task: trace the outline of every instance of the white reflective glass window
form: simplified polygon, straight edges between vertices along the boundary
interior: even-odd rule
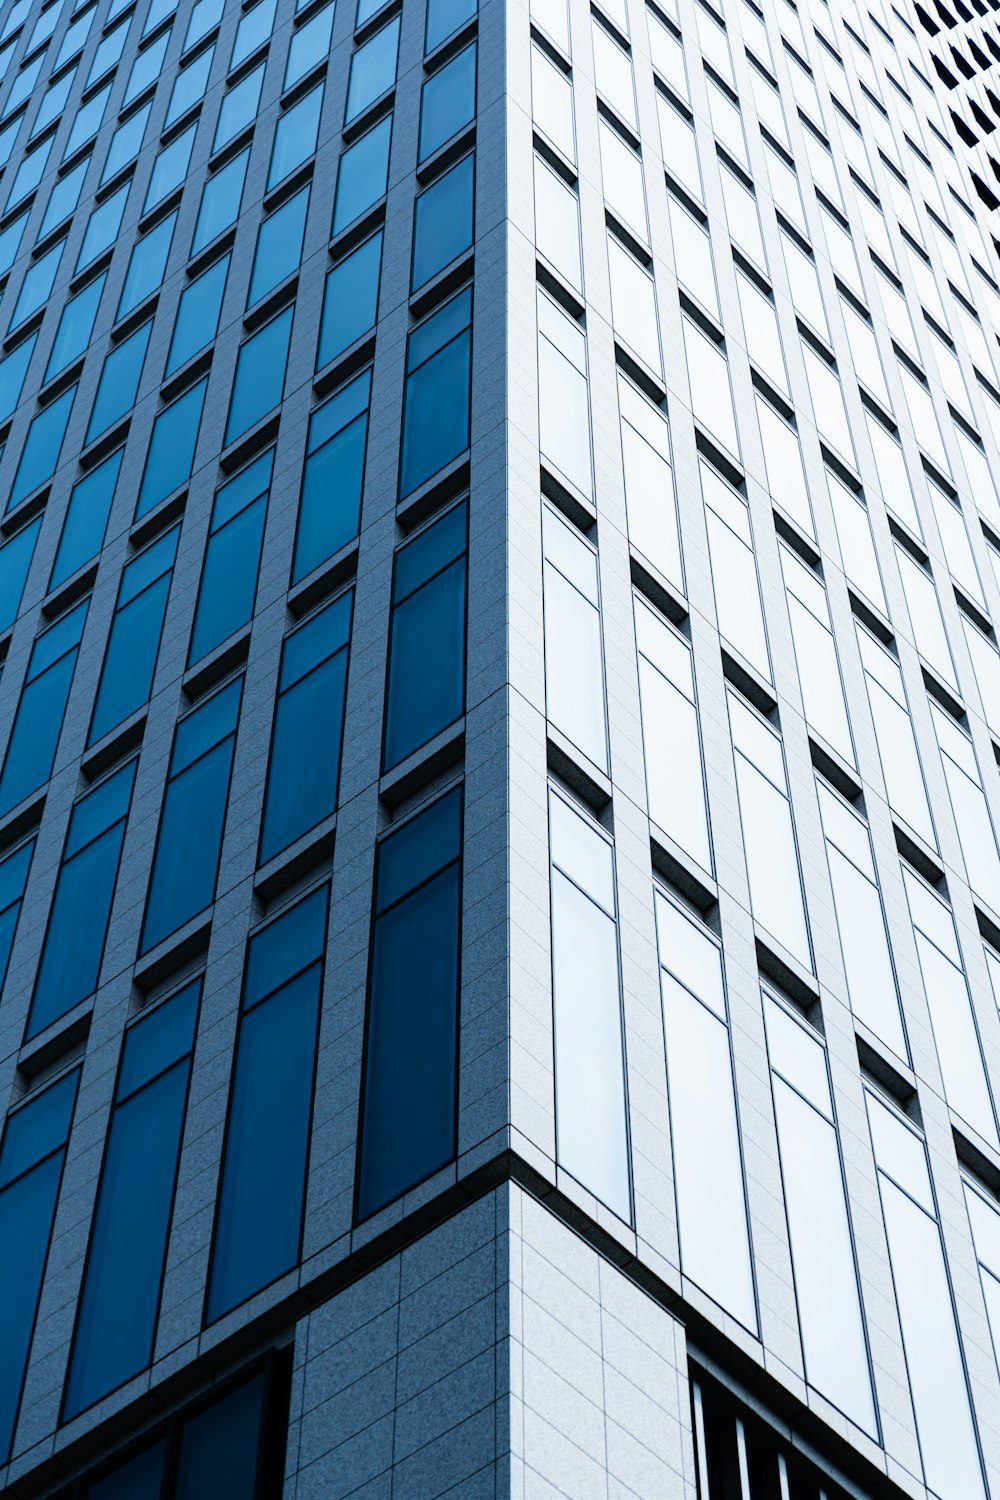
[[[532,106],[534,123],[544,136],[571,162],[576,160],[572,88],[570,81],[536,45],[531,48]]]
[[[720,634],[765,681],[771,681],[770,665],[749,512],[744,502],[711,466],[702,461],[699,465],[718,622]]]
[[[887,275],[878,270],[875,278],[875,282],[881,297],[886,322],[891,333],[896,342],[907,351],[915,361],[919,358],[915,335],[905,294],[899,285]]]
[[[740,1141],[720,950],[706,931],[657,891],[655,898],[670,1119],[682,1272],[741,1323],[755,1333],[757,1321]]]
[[[635,616],[647,795],[650,819],[706,870],[713,870],[691,652],[687,645],[640,597],[635,598]]]
[[[716,285],[711,239],[707,227],[702,225],[680,202],[673,194],[668,193],[667,199],[676,273],[679,284],[719,321],[720,315]]]
[[[751,359],[780,392],[788,393],[788,385],[776,312],[773,304],[747,276],[738,273],[736,279],[747,350]]]
[[[829,329],[815,263],[789,234],[782,231],[780,237],[793,305],[796,313],[814,328],[825,340],[829,341]]]
[[[694,11],[698,40],[704,57],[714,69],[730,86],[735,87],[735,82],[726,28],[701,5],[694,5]]]
[[[945,451],[931,393],[925,383],[904,362],[896,360],[910,417],[911,429],[919,444],[932,460],[947,476],[951,471]]]
[[[951,805],[969,883],[975,893],[995,912],[1000,912],[1000,858],[994,826],[972,742],[949,714],[932,701],[931,710]]]
[[[607,238],[613,327],[618,337],[649,369],[662,379],[662,369],[655,292],[653,278],[609,231]]]
[[[530,9],[531,18],[560,48],[567,57],[570,53],[570,38],[568,10],[566,0],[531,0]]]
[[[590,499],[593,485],[591,460],[589,400],[587,378],[586,338],[579,325],[571,320],[548,298],[539,292],[537,301],[539,334],[539,428],[541,453],[548,462],[577,489]]]
[[[1000,737],[1000,655],[994,643],[984,635],[965,613],[960,611],[960,617],[969,651],[974,677],[982,708],[983,717],[993,733]]]
[[[798,436],[796,432],[759,393],[755,391],[755,401],[763,451],[768,487],[773,501],[778,505],[810,536],[815,536],[814,525]]]
[[[929,342],[940,381],[949,400],[955,408],[971,419],[972,410],[964,378],[954,345],[931,332]]]
[[[801,346],[815,422],[820,433],[838,455],[846,460],[852,468],[856,468],[856,460],[840,381],[834,368],[807,341],[801,340]]]
[[[681,99],[688,101],[688,86],[682,38],[662,23],[654,13],[647,8],[646,13],[650,52],[653,65],[660,75],[675,91]]]
[[[641,159],[624,142],[614,129],[602,119],[598,122],[604,195],[607,206],[620,222],[644,244],[648,244],[649,236]]]
[[[886,615],[887,607],[867,509],[861,497],[846,487],[830,470],[826,470],[828,489],[845,574],[852,587],[866,600]]]
[[[544,622],[546,673],[546,710],[549,721],[603,771],[608,771],[608,751],[597,556],[582,536],[547,505],[542,511]]]
[[[763,270],[767,271],[767,260],[762,237],[756,200],[753,194],[732,171],[720,164],[720,177],[727,222],[732,241],[749,256],[752,261]]]
[[[869,1434],[877,1438],[878,1430],[854,1250],[824,1047],[818,1039],[765,993],[764,1007],[782,1180],[806,1377],[809,1383]]]
[[[619,371],[618,387],[628,532],[631,543],[680,593],[685,591],[675,492],[670,453],[669,429],[666,417]]]
[[[979,1267],[980,1278],[995,1357],[1000,1370],[1000,1207],[993,1198],[987,1198],[986,1193],[965,1180],[963,1184],[975,1251]]]
[[[692,123],[659,89],[656,93],[662,156],[669,172],[699,203],[703,198],[699,161],[695,135]]]
[[[995,526],[1000,528],[1000,504],[989,464],[981,444],[968,435],[963,427],[956,423],[953,427],[965,470],[965,490],[981,514]]]
[[[896,556],[911,624],[913,639],[919,653],[925,661],[940,677],[957,691],[958,687],[947,636],[933,579],[914,559],[909,552],[897,544]]]
[[[631,58],[595,19],[592,26],[593,38],[595,79],[598,92],[633,130],[638,130]]]
[[[583,280],[580,235],[579,202],[575,192],[536,154],[534,160],[535,236],[537,251],[574,289],[582,294]]]
[[[892,1135],[908,1134],[921,1159],[924,1193],[929,1197],[924,1144],[870,1092],[867,1099],[890,1262],[926,1483],[941,1500],[986,1500],[974,1422],[942,1246],[932,1202],[923,1207],[906,1185],[893,1180],[894,1152],[901,1148]]]
[[[900,444],[866,407],[865,418],[875,460],[875,470],[883,500],[887,508],[917,536],[922,537],[922,532],[906,465]]]
[[[622,1219],[631,1219],[631,1202],[617,923],[614,899],[614,856],[612,846],[591,822],[550,789],[549,800],[553,998],[557,1160],[561,1166]]]
[[[794,170],[783,157],[765,143],[764,153],[769,181],[775,204],[785,216],[803,235],[808,234],[796,174]]]
[[[909,1056],[905,1031],[869,832],[862,820],[822,781],[816,782],[839,938],[851,1010],[857,1019],[906,1062]]]
[[[858,625],[857,633],[876,742],[886,786],[888,803],[893,812],[931,847],[936,848],[936,839],[899,664],[864,628]]]
[[[717,139],[734,159],[749,171],[749,160],[739,107],[725,91],[708,78],[706,82],[712,128]]]
[[[781,741],[731,690],[727,693],[734,754],[737,789],[753,919],[805,969],[812,971],[812,958]]]
[[[847,764],[854,765],[854,755],[838,659],[831,626],[825,589],[819,578],[786,546],[778,544],[796,662],[807,722]]]
[[[829,256],[840,278],[863,300],[864,292],[854,244],[850,233],[833,213],[821,207],[820,217],[824,227]]]
[[[727,361],[723,350],[687,317],[682,322],[693,415],[731,454],[738,456],[740,451]]]

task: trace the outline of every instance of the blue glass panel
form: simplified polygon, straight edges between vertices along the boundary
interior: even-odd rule
[[[11,952],[21,909],[22,899],[34,847],[33,839],[0,861],[0,993],[5,981]]]
[[[38,636],[33,648],[25,681],[32,681],[40,674],[80,642],[88,608],[87,601],[83,601]]]
[[[131,185],[130,180],[93,211],[86,229],[74,273],[78,274],[115,243],[119,233],[129,191]]]
[[[0,1302],[0,1347],[5,1352],[0,1364],[0,1460],[6,1461],[9,1454],[48,1249],[62,1169],[62,1151],[0,1194],[0,1284],[5,1290]]]
[[[453,1159],[455,1152],[459,883],[458,866],[453,865],[377,920],[373,939],[358,1175],[357,1213],[360,1221],[368,1217]]]
[[[164,375],[170,375],[208,345],[216,337],[231,256],[227,254],[210,267],[185,289],[180,299]]]
[[[474,41],[425,82],[422,94],[419,139],[419,161],[425,160],[474,119],[476,108],[476,45]]]
[[[119,321],[162,284],[177,217],[176,210],[136,242],[130,259],[116,316]]]
[[[168,574],[159,579],[135,599],[117,610],[110,635],[88,739],[89,747],[120,724],[149,700],[172,576]]]
[[[376,913],[382,912],[458,856],[461,836],[461,797],[456,790],[439,799],[418,816],[409,820],[379,845],[376,890]]]
[[[263,1395],[263,1377],[258,1377],[233,1391],[184,1425],[175,1488],[171,1500],[237,1500],[253,1500],[257,1493],[257,1470]]]
[[[294,310],[294,302],[255,333],[241,346],[238,358],[225,440],[227,446],[281,403]]]
[[[0,548],[0,632],[5,630],[14,622],[20,608],[24,587],[33,557],[42,518],[38,516]]]
[[[120,1103],[191,1052],[194,1042],[202,980],[196,979],[166,1001],[158,1005],[127,1029],[116,1092],[116,1103]]]
[[[391,113],[343,152],[339,164],[332,233],[335,237],[382,198],[386,191],[392,120]]]
[[[7,505],[8,512],[52,477],[58,464],[67,425],[77,389],[74,385],[41,411],[32,421],[27,434]]]
[[[63,1420],[70,1419],[150,1364],[178,1162],[189,1068],[182,1063],[115,1109],[108,1139],[63,1404]]]
[[[464,701],[465,655],[465,560],[452,565],[394,609],[393,617],[386,707],[385,768],[390,769],[460,717]],[[426,649],[429,640],[435,643],[433,652]]]
[[[107,934],[124,833],[124,822],[120,822],[66,862],[61,869],[41,960],[26,1035],[31,1038],[91,994],[96,987]]]
[[[37,332],[28,337],[0,362],[0,421],[5,420],[16,408],[20,399],[27,371],[37,340]]]
[[[258,236],[247,304],[248,308],[253,306],[296,270],[300,264],[311,185],[307,185],[261,223]]]
[[[280,696],[276,713],[259,860],[264,863],[335,810],[339,775],[348,653],[343,649]]]
[[[449,564],[463,555],[466,549],[467,525],[467,508],[464,503],[451,509],[439,520],[425,529],[399,549],[396,555],[393,585],[393,602],[396,606]]]
[[[339,355],[372,329],[376,319],[383,236],[380,230],[329,272],[326,281],[317,363],[317,368],[321,368]]]
[[[236,221],[238,217],[249,159],[249,147],[209,178],[204,189],[191,249],[191,256],[196,254]]]
[[[276,127],[267,184],[268,192],[308,159],[315,152],[325,85],[320,84],[280,116]]]
[[[104,364],[85,440],[88,444],[129,411],[134,405],[141,377],[152,327],[151,319],[108,354]]]
[[[296,583],[357,535],[359,528],[367,433],[367,407],[370,391],[370,371],[366,371],[313,415],[310,423],[309,452],[304,470],[292,580]]]
[[[74,1070],[44,1090],[8,1117],[0,1159],[0,1188],[6,1186],[66,1143],[71,1125],[79,1080],[79,1070]]]
[[[82,1493],[86,1500],[161,1500],[162,1471],[166,1452],[166,1439],[162,1440],[116,1468],[103,1478],[85,1485]]]
[[[144,953],[211,904],[215,894],[234,744],[230,737],[174,779],[167,788],[151,880],[140,951]]]
[[[345,126],[359,116],[395,84],[396,74],[400,21],[398,16],[372,35],[352,56],[345,116]]]
[[[45,382],[49,381],[86,350],[90,342],[107,275],[106,271],[96,278],[66,304],[62,312],[45,374]]]
[[[428,0],[425,40],[425,53],[430,53],[468,21],[477,13],[477,0]]]
[[[51,773],[78,651],[74,649],[23,689],[0,778],[0,815],[5,813],[45,783]]]
[[[321,976],[318,965],[243,1016],[229,1115],[229,1128],[220,1190],[207,1316],[210,1323],[296,1265],[299,1255],[309,1142]]]
[[[102,548],[125,448],[119,448],[77,483],[72,492],[49,584],[50,591],[92,559]]]
[[[189,654],[189,666],[199,661],[251,618],[256,594],[262,545],[267,509],[266,494],[243,510],[210,537],[205,559]]]
[[[251,1009],[321,957],[324,945],[328,910],[329,886],[322,886],[255,934],[249,946],[242,1004],[245,1011]]]
[[[207,384],[207,378],[198,382],[158,415],[151,435],[145,470],[136,508],[136,520],[144,515],[190,478]]]
[[[470,335],[465,331],[408,376],[405,393],[400,485],[400,495],[406,496],[426,482],[440,469],[464,452],[469,443]]]
[[[471,246],[473,235],[474,157],[469,155],[416,199],[414,214],[414,235],[411,276],[411,288],[415,290],[431,279]]]

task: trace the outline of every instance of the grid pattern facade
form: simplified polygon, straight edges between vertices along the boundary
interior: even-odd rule
[[[988,1496],[1000,1487],[1000,854],[996,834],[1000,732],[1000,297],[987,138],[992,14],[984,5],[959,43],[941,7],[704,0],[368,3],[17,0],[0,12],[0,755],[0,1048],[7,1113],[0,1164],[0,1462],[13,1495],[193,1494],[221,1471],[232,1495],[620,1495],[697,1497]]]

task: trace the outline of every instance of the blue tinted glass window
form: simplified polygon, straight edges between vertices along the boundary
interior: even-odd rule
[[[371,372],[367,369],[312,414],[309,427],[292,576],[295,584],[359,534],[371,380]]]
[[[68,1420],[150,1364],[179,1156],[201,985],[198,979],[127,1029],[94,1215],[63,1402],[62,1420]]]
[[[216,493],[189,652],[189,666],[199,661],[250,620],[255,602],[274,451],[270,449]]]
[[[341,153],[339,165],[332,231],[334,237],[382,199],[386,191],[392,123],[390,114]]]
[[[0,776],[0,817],[45,783],[51,772],[76,662],[88,601],[85,601],[36,639]]]
[[[191,248],[191,256],[196,254],[236,221],[239,213],[249,157],[249,147],[209,178],[205,185]]]
[[[71,68],[46,90],[33,123],[29,139],[33,139],[62,114],[64,110],[75,80],[76,68]],[[53,7],[54,12],[58,9]]]
[[[101,40],[95,52],[92,64],[85,88],[88,88],[117,64],[121,57],[127,37],[130,23],[130,19],[123,22]]]
[[[41,515],[37,517],[0,547],[0,631],[6,630],[15,620],[19,610],[41,523]]]
[[[108,354],[103,367],[85,440],[88,444],[132,409],[137,395],[152,327],[151,319]]]
[[[124,450],[119,448],[77,483],[72,491],[49,584],[51,591],[93,558],[102,549]]]
[[[118,320],[124,317],[162,284],[177,216],[176,210],[136,242],[130,259],[116,316]]]
[[[474,119],[476,108],[476,44],[472,43],[425,81],[422,92],[419,143],[419,161],[425,160]]]
[[[352,56],[345,118],[345,125],[353,121],[395,85],[400,22],[398,15],[366,41]]]
[[[119,233],[131,182],[127,182],[93,211],[90,217],[78,257],[74,274],[78,274],[115,243]]]
[[[276,0],[261,0],[258,4],[252,7],[242,16],[237,30],[229,66],[230,72],[266,42],[272,31],[276,9]]]
[[[22,158],[8,195],[4,210],[5,215],[36,188],[45,170],[53,141],[52,137]]]
[[[213,30],[217,27],[223,14],[224,0],[199,0],[192,10],[182,50],[186,53]]]
[[[464,291],[416,328],[409,337],[401,457],[400,494],[406,497],[469,447],[469,421],[471,336],[471,291]]]
[[[49,1246],[79,1078],[78,1068],[9,1115],[0,1156],[0,1281],[5,1293],[0,1300],[0,1346],[5,1352],[0,1364],[0,1460],[7,1461],[12,1443],[24,1377]]]
[[[310,192],[308,184],[262,222],[259,230],[247,302],[248,308],[253,306],[296,270],[300,264]]]
[[[405,545],[397,554],[394,578],[386,704],[384,766],[388,770],[459,718],[464,706],[467,507],[463,503]],[[427,652],[427,641],[435,641],[435,651]]]
[[[213,152],[218,151],[232,140],[256,118],[259,105],[265,67],[262,63],[232,88],[223,98],[213,145]]]
[[[32,857],[35,840],[31,839],[0,860],[0,994],[3,989]]]
[[[317,363],[317,368],[323,367],[375,327],[377,311],[383,236],[381,229],[332,269],[326,279]]]
[[[282,397],[295,303],[287,307],[244,342],[239,351],[225,440],[227,446],[279,405]]]
[[[148,88],[154,86],[161,73],[163,62],[170,39],[170,30],[161,35],[144,51],[137,56],[132,68],[122,101],[122,109],[137,98]]]
[[[342,738],[353,593],[346,594],[326,607],[289,635],[283,650],[261,836],[260,863],[264,863],[334,812],[336,806]]]
[[[197,127],[196,122],[158,153],[154,161],[143,209],[145,215],[172,193],[184,180],[187,173]]]
[[[117,605],[111,628],[87,744],[94,744],[147,702],[150,695],[179,538],[179,527],[174,527],[131,561],[122,572]]]
[[[305,1194],[328,893],[324,885],[250,940],[216,1221],[206,1319],[210,1323],[290,1269],[299,1259]],[[264,995],[255,981],[265,975],[269,989]]]
[[[87,142],[96,135],[102,123],[111,88],[110,83],[78,109],[63,155],[64,160],[68,159]]]
[[[27,433],[7,505],[8,512],[52,477],[58,464],[70,414],[78,386],[74,385],[53,401],[34,417]]]
[[[165,371],[168,376],[212,342],[217,333],[231,256],[227,254],[217,261],[186,287],[180,299]]]
[[[33,1037],[96,990],[109,921],[136,766],[134,760],[79,800],[72,813],[35,985],[26,1036]]]
[[[163,128],[168,128],[204,97],[214,55],[214,46],[209,46],[180,71],[174,84]]]
[[[258,1472],[264,1378],[258,1375],[183,1424],[177,1461],[176,1500],[209,1500],[222,1494],[229,1500],[254,1500],[259,1492]]]
[[[267,184],[268,192],[307,160],[315,152],[324,92],[324,86],[320,84],[280,116],[276,127]]]
[[[7,333],[15,329],[41,307],[49,299],[66,243],[65,238],[49,250],[26,271]]]
[[[335,6],[331,4],[326,6],[293,34],[290,44],[282,88],[284,92],[292,88],[329,54]]]
[[[214,900],[242,687],[242,677],[219,691],[180,721],[176,732],[153,864],[140,949],[144,953],[206,908]]]
[[[45,375],[46,382],[52,379],[83,353],[89,345],[107,275],[105,271],[65,304],[60,319]]]
[[[17,255],[25,226],[29,215],[27,211],[0,232],[0,274],[4,274],[9,270]]]
[[[44,216],[36,238],[40,241],[45,238],[68,219],[77,206],[85,177],[89,166],[89,157],[82,161],[64,177],[56,181],[51,191]]]
[[[414,230],[411,279],[411,291],[420,288],[471,246],[473,236],[474,156],[469,155],[415,199]]]
[[[152,105],[151,101],[133,115],[115,131],[110,143],[101,178],[101,186],[110,181],[137,157],[142,145]]]
[[[5,420],[16,408],[19,402],[27,371],[37,340],[37,332],[28,337],[0,362],[0,421]]]
[[[461,791],[455,790],[382,841],[377,852],[375,918],[373,928],[359,1137],[356,1214],[362,1221],[449,1162],[455,1155],[459,962]],[[394,870],[394,840],[401,840],[400,870]]]
[[[153,426],[143,479],[136,508],[136,519],[147,513],[190,478],[207,384],[207,378],[196,384],[159,413]]]
[[[83,14],[72,21],[65,34],[54,64],[55,71],[82,49],[89,35],[97,10],[96,4]],[[106,15],[105,23],[112,18]]]

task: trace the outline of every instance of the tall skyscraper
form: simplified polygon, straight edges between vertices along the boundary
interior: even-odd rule
[[[57,1500],[1000,1500],[1000,261],[993,236],[1000,199],[1000,0],[700,0],[3,0],[0,35],[0,1490]]]

